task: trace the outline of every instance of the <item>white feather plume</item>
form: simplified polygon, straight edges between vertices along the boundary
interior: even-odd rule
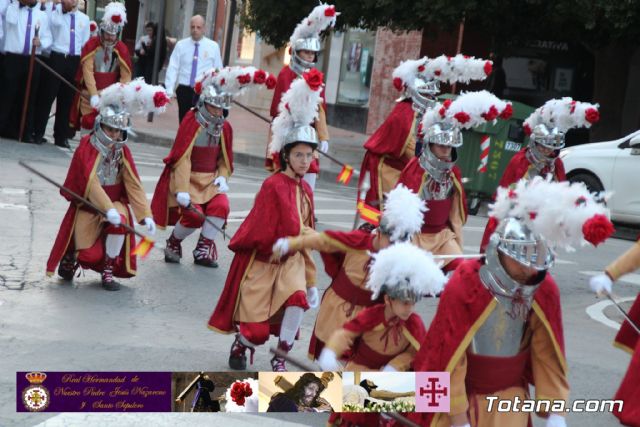
[[[463,83],[468,83],[472,80],[477,80],[481,81],[487,78],[492,69],[492,61],[459,54],[450,59],[451,65],[452,75],[448,77],[447,83],[452,83],[456,82]]]
[[[394,242],[402,238],[419,233],[424,221],[424,213],[428,210],[424,201],[419,196],[404,185],[400,184],[388,193],[384,204],[383,217],[386,218],[387,224],[391,231],[390,240]]]
[[[287,135],[292,128],[299,126],[308,125],[312,123],[318,118],[319,108],[319,104],[321,101],[321,91],[311,89],[304,78],[299,78],[294,80],[289,89],[283,96],[278,107],[279,114],[274,120],[271,128],[272,132],[272,136],[269,148],[269,154],[278,153],[283,147]]]
[[[245,404],[241,406],[234,402],[231,395],[233,384],[226,390],[225,397],[226,401],[225,406],[225,412],[258,412],[259,394],[259,384],[257,380],[252,378],[247,378],[240,381],[240,380],[233,382],[242,382],[249,383],[252,391],[252,395],[245,398]]]
[[[110,23],[115,24],[122,28],[126,24],[127,20],[125,4],[115,1],[109,3],[105,6],[104,13],[102,20],[103,23]],[[120,22],[114,22],[112,17],[120,15]]]
[[[420,59],[414,60],[405,60],[393,70],[392,77],[394,79],[400,79],[404,87],[415,87],[415,79],[417,75],[421,72],[420,70],[422,69],[426,70],[426,64],[428,59],[429,58],[425,57]]]
[[[392,287],[405,284],[407,281],[417,295],[435,295],[442,291],[446,278],[431,254],[407,242],[394,244],[372,255],[372,259],[369,276],[366,287],[373,292],[372,299],[377,299],[383,286]]]
[[[585,102],[575,101],[569,97],[564,97],[560,99],[552,99],[548,101],[542,106],[535,110],[523,123],[528,134],[537,124],[543,124],[550,128],[557,127],[559,131],[566,132],[570,129],[580,127],[590,128],[593,123],[599,119],[599,105]],[[594,122],[593,115],[597,116]],[[588,121],[589,117],[593,121]]]
[[[264,86],[265,82],[255,81],[256,72],[263,72],[265,80],[269,77],[269,73],[252,66],[230,66],[220,69],[214,68],[204,72],[199,81],[203,88],[213,83],[217,88],[234,97],[243,94],[247,89]]]
[[[166,89],[161,86],[156,86],[145,83],[143,78],[137,78],[126,84],[120,83],[113,84],[104,89],[101,93],[98,108],[101,109],[110,105],[116,105],[126,110],[131,114],[145,115],[151,112],[156,113],[161,113],[165,111],[168,100]],[[166,101],[159,103],[163,105],[156,105],[156,101]]]
[[[561,248],[571,252],[575,246],[586,245],[583,234],[583,224],[596,215],[603,215],[609,218],[609,210],[594,197],[583,183],[555,182],[549,178],[535,177],[532,181],[520,180],[513,189],[499,187],[495,201],[490,207],[490,215],[496,217],[499,221],[508,217],[518,218],[522,221],[535,233],[543,237],[552,248]]]
[[[335,11],[335,6],[323,3],[315,7],[310,14],[297,25],[290,39],[291,46],[292,44],[293,46],[296,40],[314,37],[319,37],[320,33],[326,29],[335,25],[336,19],[339,13]],[[329,9],[334,11],[333,16],[326,16],[325,11]]]
[[[482,125],[488,122],[495,123],[498,118],[503,118],[509,116],[512,108],[511,104],[498,98],[486,90],[474,92],[464,92],[454,100],[440,104],[424,113],[421,123],[421,129],[425,130],[437,123],[447,121],[462,129],[468,129]]]

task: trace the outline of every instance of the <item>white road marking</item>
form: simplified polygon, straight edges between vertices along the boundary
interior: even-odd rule
[[[640,286],[640,274],[636,274],[632,273],[631,274],[627,274],[618,279],[618,281],[629,283],[639,286]],[[593,276],[601,273],[601,271],[579,271],[580,274],[589,276]]]
[[[590,318],[607,326],[616,330],[620,330],[621,324],[610,319],[604,314],[604,310],[610,306],[614,303],[608,300],[604,300],[597,303],[591,305],[587,307],[585,311]],[[632,297],[628,297],[617,300],[618,303],[622,302],[633,301],[636,299]]]
[[[19,188],[0,188],[0,193],[8,195],[22,195],[27,194],[27,189]]]
[[[10,203],[4,203],[0,202],[0,209],[13,209],[24,210],[28,210],[28,207],[25,205],[16,204]]]

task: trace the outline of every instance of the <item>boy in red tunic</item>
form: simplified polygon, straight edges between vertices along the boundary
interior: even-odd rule
[[[315,284],[316,276],[315,265],[307,250],[296,252],[281,260],[273,259],[271,249],[278,238],[309,233],[314,228],[313,211],[313,195],[310,187],[302,178],[309,168],[318,142],[316,130],[309,124],[317,117],[322,74],[313,69],[294,82],[282,100],[279,114],[273,124],[273,139],[270,149],[271,153],[280,153],[281,164],[287,167],[266,179],[256,197],[254,205],[228,246],[235,253],[222,294],[209,321],[209,328],[221,333],[237,333],[228,358],[231,369],[246,370],[246,351],[250,350],[252,363],[255,346],[265,343],[271,333],[279,337],[278,348],[286,352],[290,351],[302,321],[305,309],[318,306],[319,298]],[[270,360],[273,371],[286,371],[284,358],[276,356]],[[320,79],[314,78],[319,73]]]
[[[132,252],[135,245],[135,236],[127,233],[120,224],[126,223],[133,228],[134,221],[130,205],[137,220],[146,225],[150,234],[154,234],[156,227],[129,148],[125,145],[130,124],[130,111],[142,113],[163,111],[168,99],[162,87],[148,85],[142,81],[136,80],[126,85],[116,84],[105,89],[101,96],[99,110],[91,133],[83,137],[73,156],[64,186],[86,198],[106,213],[106,218],[86,207],[63,191],[60,193],[71,202],[61,226],[47,264],[47,274],[52,276],[57,266],[60,277],[71,281],[78,266],[102,273],[102,286],[108,290],[118,290],[120,285],[112,277],[130,277],[136,275],[136,257]]]
[[[176,225],[166,243],[165,262],[178,263],[182,255],[181,241],[201,227],[202,229],[193,255],[195,264],[207,267],[217,267],[217,250],[214,239],[225,224],[230,210],[226,193],[229,189],[227,182],[233,171],[233,135],[231,125],[225,120],[233,98],[250,87],[261,87],[268,79],[267,73],[253,67],[227,67],[221,70],[210,70],[195,87],[199,97],[197,105],[186,114],[180,125],[173,147],[164,161],[166,165],[156,187],[151,206],[156,223],[163,229],[168,225]]]
[[[431,255],[407,242],[394,244],[373,255],[367,287],[372,293],[372,301],[383,296],[383,302],[364,309],[353,319],[345,323],[333,333],[318,358],[319,365],[325,371],[345,370],[350,371],[365,371],[378,370],[390,372],[410,370],[416,353],[426,333],[422,319],[414,312],[415,304],[425,295],[435,295],[441,291],[445,281],[445,277]],[[343,369],[338,361],[348,349],[351,353]]]
[[[485,91],[464,93],[452,101],[446,101],[442,105],[438,104],[425,112],[421,123],[422,153],[409,162],[400,175],[398,183],[405,185],[425,200],[428,209],[425,213],[421,235],[423,249],[439,255],[449,255],[462,254],[462,228],[467,218],[465,194],[461,182],[461,172],[455,164],[457,157],[456,149],[462,145],[461,129],[474,127],[499,118],[508,118],[511,113],[511,104],[505,102]],[[445,262],[444,271],[453,271],[462,260],[455,259]]]
[[[373,230],[362,229],[346,232],[328,230],[320,233],[278,239],[273,248],[274,255],[278,257],[304,249],[321,251],[326,273],[332,278],[331,285],[323,294],[309,346],[309,358],[313,360],[318,358],[322,349],[333,333],[347,322],[354,319],[363,309],[380,303],[380,299],[372,299],[372,293],[366,286],[368,275],[368,266],[371,261],[371,252],[376,252],[396,242],[409,241],[416,246],[414,238],[420,231],[423,220],[423,213],[426,208],[423,200],[410,190],[400,184],[388,194],[379,227]]]
[[[126,83],[132,80],[132,66],[130,54],[125,44],[117,38],[127,21],[126,12],[124,4],[115,1],[107,4],[100,26],[100,36],[90,38],[82,49],[80,63],[76,76],[76,83],[83,95],[76,94],[70,111],[70,125],[73,129],[80,130],[82,117],[91,113],[93,108],[97,107],[101,91],[115,82]],[[87,128],[87,124],[82,124],[82,127]],[[89,101],[85,98],[89,96]]]
[[[554,402],[542,416],[547,418],[546,427],[565,427],[564,412],[552,413],[556,404],[567,404],[569,389],[564,348],[561,308],[558,288],[548,271],[554,260],[552,248],[578,246],[587,238],[596,245],[602,241],[592,239],[592,228],[607,212],[583,186],[554,183],[538,177],[530,182],[520,181],[514,190],[499,189],[492,213],[501,221],[497,230],[492,236],[484,259],[464,261],[456,270],[442,293],[436,314],[414,362],[415,371],[446,371],[451,374],[450,393],[451,404],[449,413],[427,414],[410,414],[409,418],[424,426],[524,427],[531,425],[530,412],[497,412],[497,402],[490,403],[487,396],[496,396],[498,400],[528,399],[529,384],[535,385],[535,397]],[[561,214],[564,221],[556,221]]]
[[[321,49],[320,33],[335,25],[337,14],[333,5],[322,4],[315,7],[309,16],[297,25],[290,39],[291,63],[283,67],[278,75],[277,82],[272,101],[270,113],[273,120],[278,115],[282,95],[288,91],[293,81],[316,66],[318,55]],[[318,134],[319,142],[319,150],[326,153],[329,147],[329,137],[326,116],[326,107],[324,86],[321,93],[321,103],[319,110],[318,117],[314,120],[313,125]],[[314,153],[314,159],[309,170],[305,175],[304,179],[308,182],[312,190],[315,188],[315,183],[319,168],[318,154]],[[266,153],[265,168],[269,171],[276,171],[281,168],[278,153]]]
[[[416,140],[419,125],[425,112],[436,104],[435,97],[440,91],[440,82],[453,83],[467,83],[471,80],[483,80],[491,73],[492,62],[459,54],[454,57],[441,56],[431,59],[426,57],[416,60],[406,60],[393,71],[393,84],[398,91],[402,91],[402,95],[385,121],[364,144],[366,152],[362,163],[359,187],[368,171],[370,179],[370,188],[365,198],[367,204],[381,209],[383,202],[383,195],[388,193],[397,183],[401,172],[410,160],[421,153],[421,142]]]
[[[599,120],[598,105],[575,101],[568,97],[560,99],[552,99],[533,112],[524,122],[524,131],[529,137],[529,144],[512,158],[507,166],[499,183],[500,187],[506,188],[522,179],[531,179],[536,176],[549,177],[555,181],[566,181],[566,176],[563,161],[558,157],[560,151],[565,145],[565,135],[568,130],[574,127],[584,127],[588,128]],[[491,217],[488,222],[481,242],[480,251],[483,253],[491,235],[497,226],[497,221]]]
[[[630,364],[614,399],[624,401],[623,411],[614,410],[614,414],[624,426],[640,427],[640,332],[636,329],[640,323],[640,293],[636,298],[628,314],[630,318],[634,323],[635,327],[625,320],[615,338],[614,345],[628,352],[632,355]],[[640,241],[637,241],[630,249],[608,266],[603,273],[593,277],[590,281],[591,287],[594,292],[611,294],[613,282],[617,280],[622,276],[640,268]]]

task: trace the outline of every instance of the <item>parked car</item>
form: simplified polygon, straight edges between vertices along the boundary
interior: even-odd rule
[[[611,213],[612,220],[625,223],[640,225],[640,193],[638,184],[640,180],[640,130],[635,132],[620,139],[612,141],[591,143],[563,149],[560,154],[565,166],[568,180],[572,182],[583,182],[591,191],[596,192],[604,191],[613,193],[608,203]]]

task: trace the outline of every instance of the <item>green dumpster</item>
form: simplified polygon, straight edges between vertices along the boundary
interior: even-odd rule
[[[457,150],[458,155],[457,164],[462,172],[464,189],[466,190],[470,214],[476,214],[482,201],[491,199],[508,164],[512,157],[525,146],[528,141],[522,128],[522,122],[536,109],[527,105],[517,102],[512,102],[513,114],[509,120],[498,120],[496,124],[486,124],[470,130],[463,131],[463,146]],[[442,95],[440,99],[456,98],[452,95]]]

